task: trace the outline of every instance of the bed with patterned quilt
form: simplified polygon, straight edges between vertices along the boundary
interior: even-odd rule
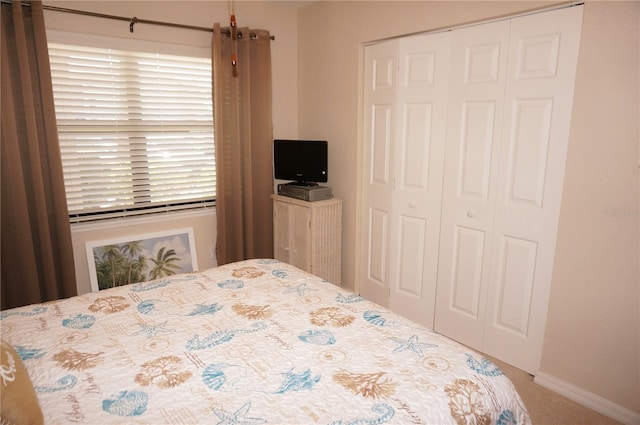
[[[1,311],[0,320],[2,343],[3,421],[11,398],[7,387],[23,367],[35,393],[35,410],[40,409],[45,424],[452,424],[530,424],[528,412],[510,380],[493,363],[467,348],[318,277],[282,262],[267,259],[242,261],[199,272],[188,273],[81,295],[73,298]]]

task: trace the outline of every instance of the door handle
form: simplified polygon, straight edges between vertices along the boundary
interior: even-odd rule
[[[467,217],[472,218],[476,216],[476,211],[472,209],[471,209],[467,211],[467,214],[466,212]]]

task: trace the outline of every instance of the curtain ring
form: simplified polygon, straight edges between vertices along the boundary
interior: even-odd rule
[[[130,33],[133,33],[134,31],[134,24],[138,22],[138,18],[134,16],[130,19],[130,23],[129,27],[130,29]]]

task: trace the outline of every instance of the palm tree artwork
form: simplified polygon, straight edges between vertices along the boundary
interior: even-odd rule
[[[150,279],[156,279],[161,277],[175,274],[177,270],[182,269],[178,263],[180,260],[173,249],[166,250],[163,246],[158,252],[155,259],[152,259],[154,266],[150,273]]]
[[[192,255],[189,242],[189,233],[180,233],[163,236],[137,239],[119,243],[112,243],[92,248],[98,286],[100,290],[156,279],[194,270]]]

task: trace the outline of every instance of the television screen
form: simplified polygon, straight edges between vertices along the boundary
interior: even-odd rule
[[[328,146],[327,141],[303,140],[288,140],[276,139],[274,142],[274,175],[276,179],[287,180],[293,180],[301,184],[312,184],[320,182],[327,182],[328,156]]]

